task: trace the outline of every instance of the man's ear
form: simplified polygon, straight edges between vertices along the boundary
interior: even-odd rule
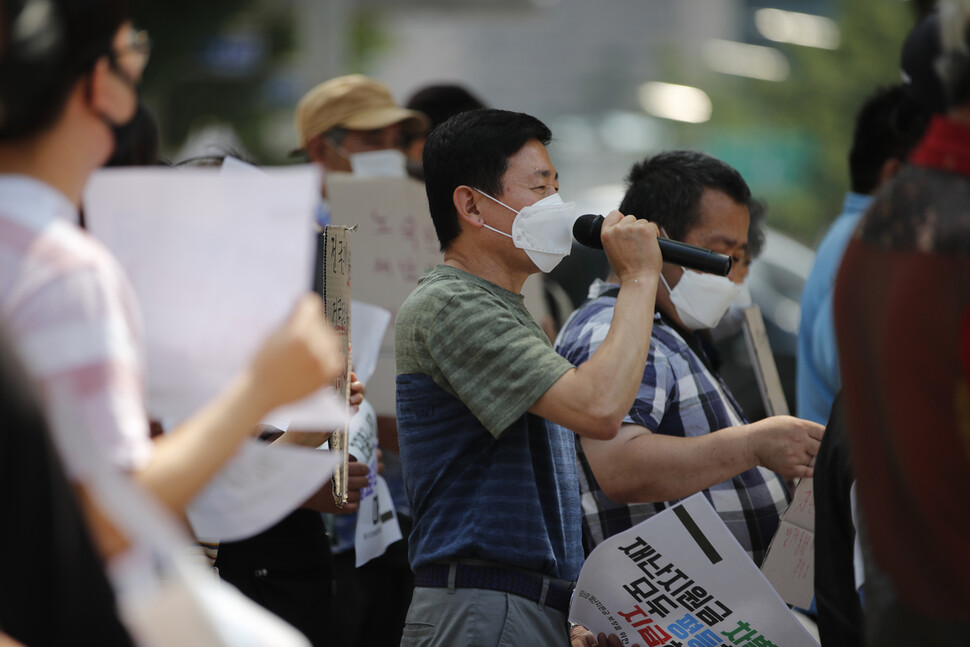
[[[323,136],[314,136],[307,142],[306,149],[307,157],[311,162],[325,165],[325,156],[327,148],[327,145]]]
[[[456,188],[453,193],[453,203],[460,219],[475,227],[480,227],[485,223],[479,209],[479,203],[481,196],[478,192],[465,185],[461,185]]]

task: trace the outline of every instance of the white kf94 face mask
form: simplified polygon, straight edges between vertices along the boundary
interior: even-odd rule
[[[517,214],[513,221],[511,234],[496,229],[486,224],[485,228],[511,238],[515,247],[522,249],[541,271],[547,273],[551,271],[570,253],[572,242],[572,227],[576,219],[575,202],[563,203],[559,194],[555,193],[517,211],[483,191],[476,189],[480,193]]]
[[[385,149],[349,154],[349,160],[354,175],[358,177],[388,177],[403,178],[407,177],[406,166],[406,157],[400,151],[393,149]]]
[[[741,284],[737,295],[730,305],[726,313],[717,324],[710,332],[713,341],[717,342],[727,338],[741,331],[743,327],[745,310],[753,304],[749,286],[746,282]]]
[[[661,279],[668,291],[672,303],[683,325],[690,330],[710,329],[717,325],[739,292],[740,287],[728,278],[711,274],[698,272],[682,268],[684,272],[680,280],[672,291],[662,273]]]

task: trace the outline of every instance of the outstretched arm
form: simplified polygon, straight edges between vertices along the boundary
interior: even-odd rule
[[[243,440],[252,435],[258,423],[276,407],[300,399],[334,380],[341,367],[342,358],[335,335],[326,324],[321,298],[309,294],[299,302],[289,320],[269,337],[248,367],[238,375],[231,385],[199,412],[158,441],[152,460],[135,477],[172,511],[181,514],[187,504],[236,451]]]
[[[658,231],[655,224],[613,211],[604,222],[602,232],[603,243],[611,264],[620,280],[620,289],[611,326],[606,338],[588,361],[566,373],[536,401],[529,411],[570,429],[581,436],[602,439],[615,436],[636,395],[649,349],[657,285],[662,261],[656,240]]]
[[[640,503],[664,501],[686,497],[724,481],[756,466],[766,467],[788,479],[812,476],[813,471],[809,464],[817,452],[825,428],[816,423],[788,416],[775,416],[757,422],[723,429],[697,437],[678,437],[652,432],[643,426],[628,424],[623,426],[614,439],[605,441],[581,438],[582,447],[600,487],[609,498],[620,503]]]

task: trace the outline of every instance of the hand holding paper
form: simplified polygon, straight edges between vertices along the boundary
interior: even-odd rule
[[[369,469],[367,464],[359,462],[352,455],[348,467],[348,483],[347,502],[341,506],[337,507],[333,494],[331,484],[327,483],[309,499],[303,503],[302,507],[308,508],[322,512],[333,514],[349,514],[357,512],[362,496],[362,490],[369,485]]]
[[[271,335],[257,354],[250,368],[253,378],[258,384],[260,397],[266,399],[266,412],[277,406],[298,400],[324,386],[332,383],[342,369],[343,356],[340,350],[339,341],[328,325],[324,316],[323,303],[318,295],[308,293],[297,305],[288,321]]]
[[[817,642],[797,620],[721,520],[703,494],[696,494],[599,544],[584,563],[570,606],[569,619],[588,627],[593,633],[616,633],[623,646],[642,641],[650,645],[667,644],[672,638],[691,645],[742,644],[735,636],[744,636],[753,644],[771,644],[789,647],[817,647]]]
[[[781,415],[763,419],[750,424],[751,438],[759,464],[772,470],[787,478],[804,478],[813,476],[812,459],[818,453],[818,449],[825,427],[812,421]]]
[[[351,371],[350,376],[350,382],[349,386],[350,390],[350,395],[349,404],[356,409],[362,402],[364,397],[365,387],[362,381],[359,380],[355,372]]]
[[[621,647],[624,645],[615,634],[606,634],[601,632],[598,636],[594,634],[582,625],[576,624],[570,628],[570,637],[571,647]],[[632,647],[639,647],[638,643]]]

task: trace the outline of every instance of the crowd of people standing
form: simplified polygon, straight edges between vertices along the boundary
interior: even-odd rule
[[[932,637],[934,644],[959,644],[970,625],[970,560],[962,549],[970,535],[968,500],[952,483],[970,463],[970,202],[970,2],[952,0],[914,29],[903,49],[903,84],[879,90],[859,109],[849,159],[852,192],[822,245],[805,291],[799,353],[797,415],[749,420],[720,376],[711,332],[738,301],[758,233],[750,215],[758,205],[739,171],[703,151],[670,150],[642,159],[629,171],[623,201],[603,219],[600,237],[610,270],[590,284],[586,302],[551,328],[538,321],[521,294],[529,275],[551,272],[571,251],[575,204],[562,200],[548,126],[532,115],[492,108],[459,86],[430,86],[399,106],[385,84],[359,74],[336,78],[312,88],[294,109],[301,156],[324,171],[315,218],[322,231],[332,220],[326,177],[377,165],[423,181],[442,261],[422,276],[395,316],[396,414],[378,416],[365,400],[366,386],[351,378],[350,403],[384,450],[380,461],[404,536],[379,557],[357,567],[353,531],[369,467],[354,460],[348,465],[348,503],[335,501],[330,483],[257,536],[209,547],[218,576],[297,628],[312,645],[620,645],[620,640],[569,621],[570,596],[586,557],[597,545],[693,494],[702,493],[754,564],[761,563],[792,495],[792,481],[815,476],[818,517],[817,615],[822,644],[902,645]],[[83,227],[82,194],[91,175],[105,163],[157,163],[157,128],[138,102],[137,84],[148,60],[148,39],[133,27],[123,0],[0,0],[0,398],[7,423],[0,430],[0,479],[7,486],[5,546],[15,562],[0,583],[0,645],[140,644],[124,612],[145,529],[109,490],[131,488],[175,520],[248,438],[276,441],[280,431],[261,425],[269,412],[335,382],[347,363],[313,286],[231,382],[196,414],[153,438],[144,395],[143,331],[138,302],[117,260]],[[734,267],[725,277],[699,272],[664,259],[658,241],[663,237],[730,256]],[[174,607],[157,606],[161,624],[181,622]]]

